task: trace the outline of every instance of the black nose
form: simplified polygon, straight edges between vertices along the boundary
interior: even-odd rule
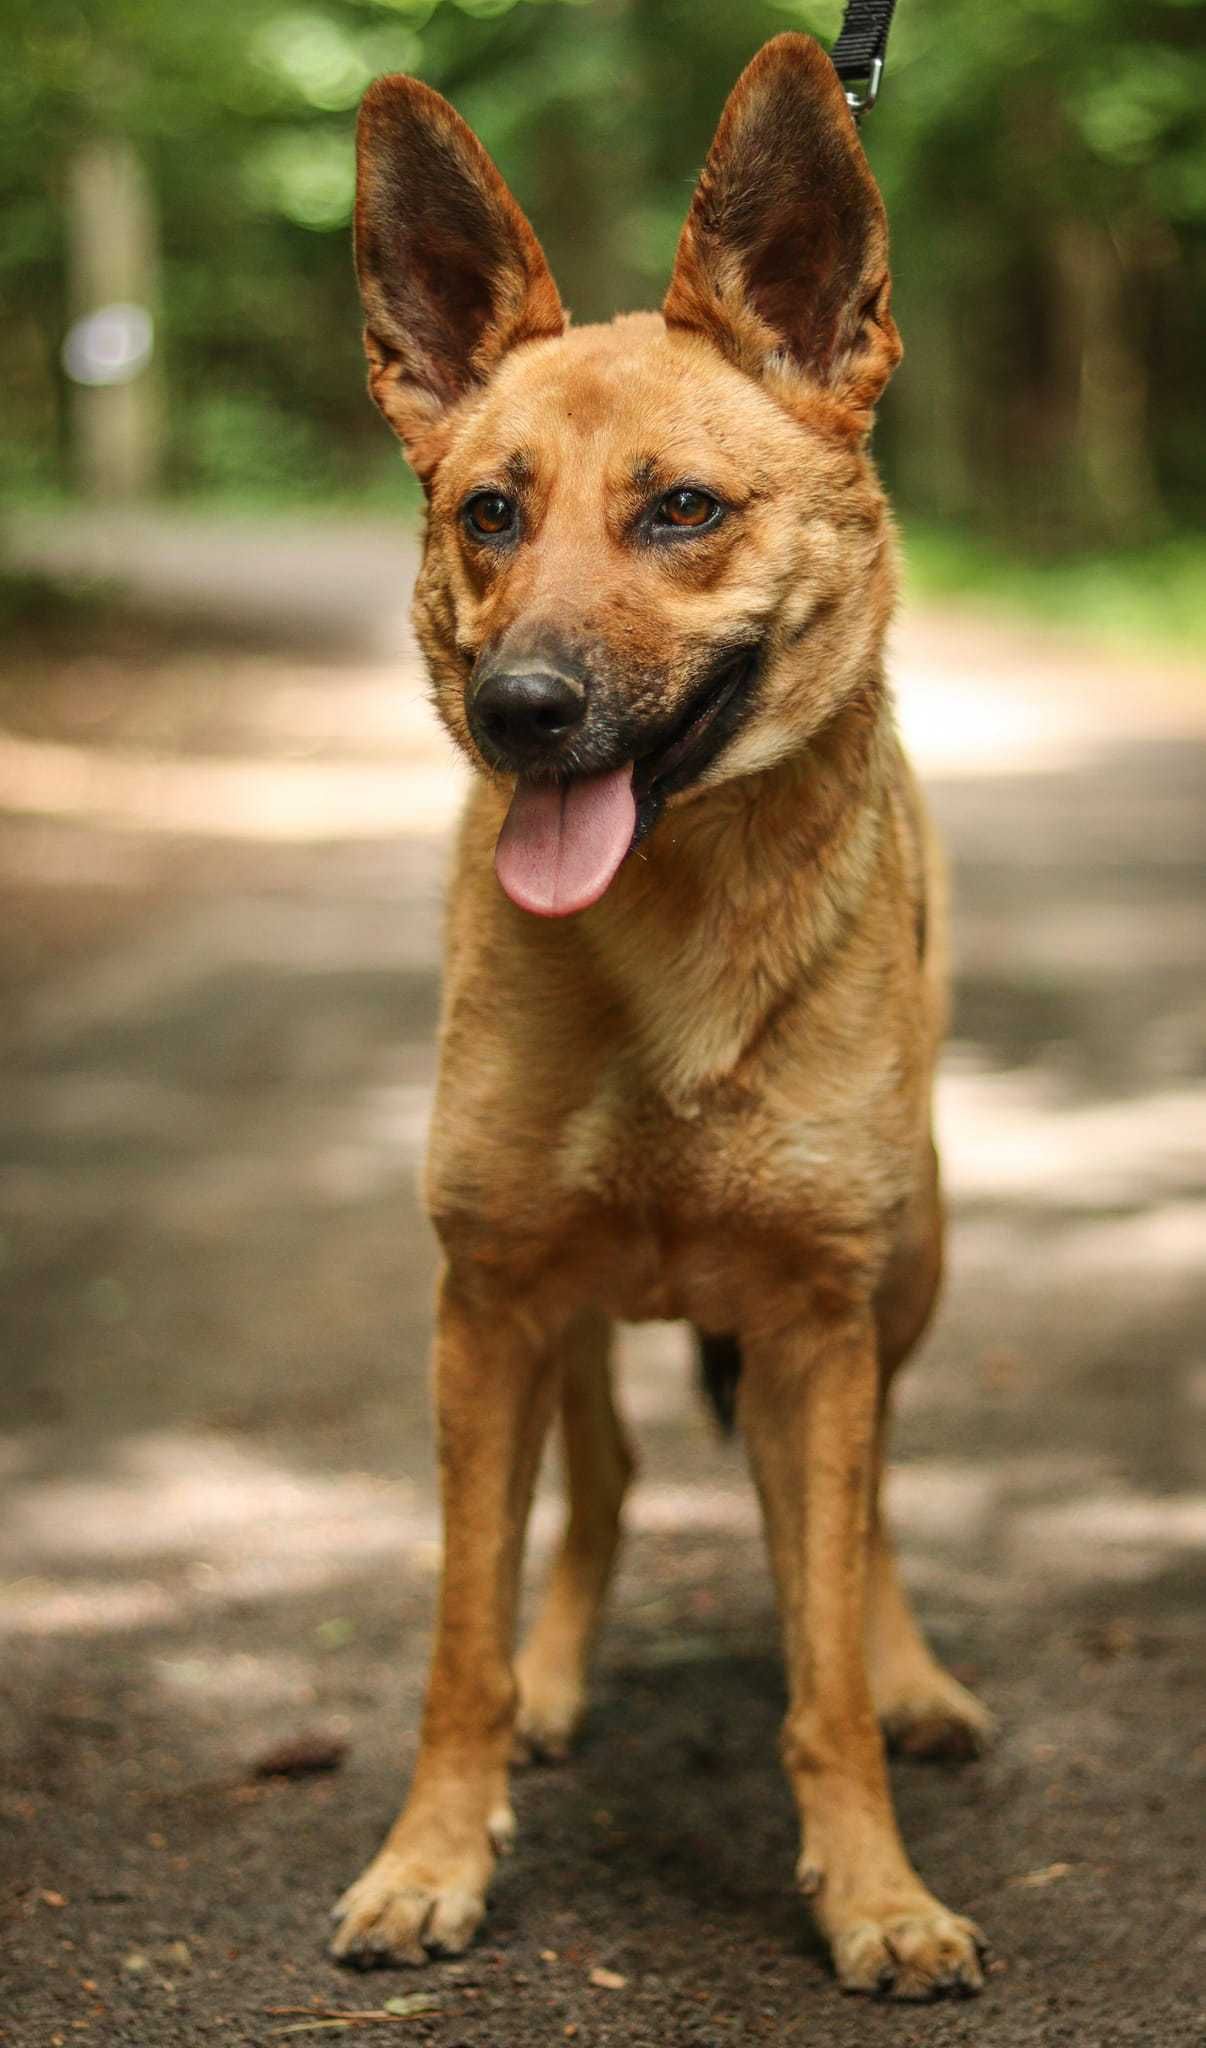
[[[473,697],[469,715],[474,735],[489,753],[530,759],[552,750],[559,741],[583,720],[587,708],[584,690],[564,676],[551,671],[537,670],[525,672],[495,672],[482,679]]]

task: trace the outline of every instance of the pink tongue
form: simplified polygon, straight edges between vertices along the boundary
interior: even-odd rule
[[[606,891],[629,849],[636,821],[631,763],[614,772],[555,786],[519,782],[497,841],[494,869],[505,892],[516,905],[539,916],[556,917],[575,913],[595,903]]]

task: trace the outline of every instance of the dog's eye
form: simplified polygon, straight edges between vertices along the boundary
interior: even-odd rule
[[[472,498],[464,508],[464,518],[471,531],[480,537],[495,538],[511,533],[516,523],[516,507],[511,500],[499,493],[483,492]]]
[[[718,501],[704,492],[690,489],[681,489],[670,493],[660,501],[655,516],[655,524],[680,529],[701,529],[714,523],[722,509]]]

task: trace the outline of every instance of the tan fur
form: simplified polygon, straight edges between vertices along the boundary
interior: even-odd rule
[[[439,1082],[426,1192],[446,1258],[435,1349],[447,1550],[422,1748],[410,1800],[380,1855],[342,1901],[335,1953],[364,1962],[461,1949],[480,1920],[494,1850],[511,1832],[505,1772],[512,1747],[560,1752],[576,1726],[632,1460],[608,1390],[607,1320],[676,1316],[741,1341],[740,1415],[764,1509],[783,1616],[790,1695],[783,1750],[803,1829],[798,1875],[846,1987],[916,1997],[980,1984],[974,1928],[939,1905],[910,1868],[895,1830],[877,1716],[906,1748],[966,1752],[987,1732],[986,1714],[930,1657],[902,1594],[877,1505],[888,1380],[926,1322],[939,1277],[941,1216],[930,1124],[931,1069],[943,1022],[941,894],[918,798],[899,750],[882,660],[895,583],[891,523],[863,442],[870,406],[900,350],[890,321],[883,213],[828,61],[805,37],[771,43],[735,88],[685,232],[665,314],[556,334],[543,261],[507,190],[452,111],[410,80],[379,83],[362,129],[360,244],[374,390],[425,474],[430,517],[414,612],[441,717],[474,758],[465,698],[482,651],[572,641],[638,720],[685,700],[709,646],[756,630],[764,652],[755,713],[585,914],[549,923],[511,905],[491,869],[511,786],[482,773],[464,819],[451,892]],[[426,151],[445,171],[452,146],[491,224],[474,328],[460,356],[421,267],[388,272],[389,225],[414,207],[407,247],[423,244]],[[561,1403],[571,1514],[545,1607],[514,1669],[512,1630],[527,1504],[547,1422]],[[689,476],[732,506],[714,537],[661,553],[632,544],[633,501]],[[505,486],[521,494],[530,541],[501,558],[469,545],[458,513],[469,492]],[[749,242],[748,182],[787,151],[787,180]],[[784,282],[775,238],[815,241],[814,284]],[[399,198],[389,156],[394,129],[413,182]]]

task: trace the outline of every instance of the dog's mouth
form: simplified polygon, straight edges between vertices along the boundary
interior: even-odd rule
[[[589,907],[603,896],[629,852],[650,833],[667,799],[698,780],[733,738],[751,709],[760,650],[747,646],[714,665],[671,724],[650,745],[613,771],[555,782],[540,782],[520,777],[496,846],[495,869],[505,893],[521,908],[545,917],[567,916]]]
[[[746,646],[715,666],[690,697],[675,721],[634,763],[633,786],[639,810],[634,845],[650,831],[666,799],[697,781],[732,739],[750,711],[760,649]]]

